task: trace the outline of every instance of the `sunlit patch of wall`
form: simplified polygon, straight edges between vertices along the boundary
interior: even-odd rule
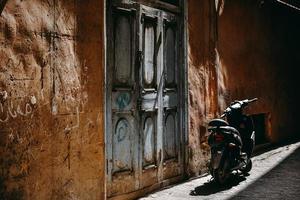
[[[215,5],[214,1],[202,1],[190,0],[188,3],[188,34],[189,40],[188,45],[188,71],[189,93],[189,164],[188,171],[190,175],[195,175],[200,174],[207,170],[206,166],[209,158],[209,147],[207,143],[207,129],[206,129],[208,121],[217,115],[218,111],[218,90],[217,79],[223,82],[225,73],[216,68],[216,62],[220,62],[216,59],[217,51],[215,50],[216,44],[216,36]]]
[[[216,68],[216,72],[217,80],[216,79],[217,85],[217,90],[218,106],[218,110],[221,112],[225,110],[225,109],[228,105],[228,98],[229,98],[227,89],[227,85],[228,75],[226,67],[222,61],[221,59],[218,51],[216,47],[216,59],[216,65],[215,63]]]

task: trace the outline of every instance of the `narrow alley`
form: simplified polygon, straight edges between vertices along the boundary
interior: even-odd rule
[[[300,0],[87,0],[0,0],[0,200],[134,200],[139,198],[143,200],[228,199],[300,199],[300,158],[300,142],[286,143],[299,138],[300,91],[299,86],[300,48]],[[230,170],[241,169],[246,174],[251,165],[249,159],[255,144],[264,146],[253,157],[253,168],[246,177],[236,174],[227,179]],[[207,173],[209,165],[218,182],[229,181],[228,185],[218,186]],[[230,149],[228,163],[221,156],[225,147]],[[214,162],[210,163],[211,151]]]

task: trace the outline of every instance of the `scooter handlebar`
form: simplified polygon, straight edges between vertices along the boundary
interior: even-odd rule
[[[247,99],[240,101],[236,101],[231,104],[228,108],[226,108],[224,112],[220,117],[223,118],[229,113],[233,110],[231,109],[235,110],[233,109],[241,109],[245,107],[250,103],[254,102],[258,100],[258,98],[254,98],[249,100]]]
[[[254,102],[258,100],[258,98],[254,98],[249,100],[248,99],[248,103],[250,103]]]

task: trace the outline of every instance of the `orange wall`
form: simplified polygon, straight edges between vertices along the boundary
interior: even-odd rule
[[[212,118],[217,114],[218,108],[218,103],[215,61],[215,56],[216,52],[215,47],[215,32],[213,18],[214,14],[211,10],[212,3],[208,1],[189,0],[188,3],[188,69],[189,99],[189,151],[188,149],[189,164],[188,171],[190,175],[195,175],[205,172],[208,159],[209,148],[207,144],[207,134],[206,127],[208,120]]]
[[[234,0],[219,1],[220,8],[217,15],[214,1],[208,1],[188,0],[188,44],[189,51],[188,55],[189,107],[189,171],[190,175],[196,175],[205,171],[209,156],[209,148],[207,144],[207,122],[218,115],[232,100],[258,97],[259,101],[253,104],[246,110],[247,114],[268,113],[266,121],[268,139],[273,142],[283,141],[298,135],[297,124],[297,115],[300,110],[298,104],[300,97],[297,80],[296,68],[300,62],[299,38],[300,32],[300,14],[295,11],[272,1]]]
[[[300,30],[300,17],[299,12],[282,5],[269,1],[264,2],[247,0],[246,1],[232,0],[226,0],[223,14],[219,17],[218,36],[218,46],[220,57],[220,64],[226,71],[226,89],[225,94],[228,100],[258,97],[259,101],[250,106],[248,110],[248,114],[265,113],[269,113],[271,128],[269,132],[269,138],[274,142],[283,141],[298,134],[297,125],[297,116],[300,110],[298,104],[300,93],[298,87],[296,69],[300,62],[299,38]]]
[[[25,1],[9,0],[0,16],[0,146],[0,199],[72,199],[103,199],[105,193],[104,162],[103,99],[104,65],[103,52],[104,46],[103,42],[104,26],[103,21],[104,9],[102,0],[82,1],[67,0],[63,1],[30,0]]]

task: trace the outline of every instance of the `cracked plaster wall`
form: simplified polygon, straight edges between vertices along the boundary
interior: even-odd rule
[[[267,113],[269,116],[266,123],[268,124],[267,137],[272,142],[282,142],[289,138],[299,137],[297,126],[298,123],[297,116],[300,110],[298,104],[300,97],[297,80],[298,75],[296,69],[300,62],[299,52],[300,17],[299,12],[284,5],[271,1],[258,1],[247,0],[243,1],[235,0],[226,0],[223,13],[219,18],[219,22],[218,45],[220,61],[227,72],[226,95],[229,100],[258,97],[259,101],[250,106],[246,111],[249,114]]]
[[[209,156],[209,147],[207,143],[207,133],[206,128],[209,120],[216,116],[219,108],[218,101],[217,84],[218,74],[216,67],[216,56],[218,52],[215,48],[216,43],[216,33],[213,9],[215,5],[213,1],[206,1],[188,0],[188,35],[189,39],[188,44],[188,67],[189,101],[189,139],[188,152],[189,162],[188,173],[191,175],[197,175],[205,172]]]
[[[216,1],[205,1],[189,0],[188,14],[189,60],[188,78],[189,84],[189,165],[188,169],[190,175],[197,175],[206,171],[209,158],[209,148],[207,144],[207,122],[218,115],[230,102],[236,99],[242,99],[258,97],[259,101],[250,106],[246,111],[247,114],[267,113],[266,126],[267,138],[272,142],[278,142],[299,136],[297,128],[299,108],[298,104],[300,97],[297,80],[298,75],[295,69],[300,62],[299,51],[300,17],[299,12],[271,1],[234,0]],[[216,19],[213,14],[214,10],[218,10]],[[216,35],[213,30],[217,31]]]
[[[0,170],[0,199],[100,199],[104,197],[104,170],[103,113],[103,46],[103,1],[99,0],[84,1],[76,0],[25,0],[9,0],[6,4],[0,18]]]

